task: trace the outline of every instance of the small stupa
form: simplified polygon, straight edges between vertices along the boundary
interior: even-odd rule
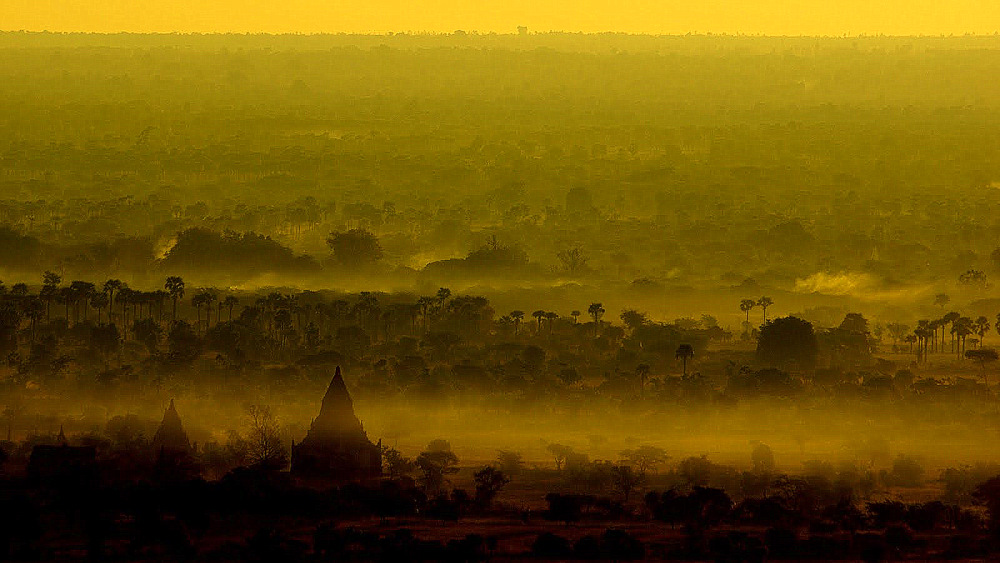
[[[309,479],[336,480],[352,480],[376,478],[381,476],[381,446],[370,442],[353,408],[353,403],[338,366],[323,399],[319,415],[314,419],[306,436],[300,443],[292,446],[291,470],[294,475]]]

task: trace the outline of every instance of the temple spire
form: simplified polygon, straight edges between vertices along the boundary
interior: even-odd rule
[[[292,473],[298,476],[310,478],[336,479],[377,478],[381,473],[381,450],[369,441],[353,408],[353,403],[338,366],[323,398],[318,416],[313,420],[306,436],[297,444],[293,444],[291,466]]]
[[[169,405],[164,414],[163,420],[153,439],[153,447],[158,451],[164,449],[188,452],[190,449],[190,443],[174,404],[174,400],[171,399]]]
[[[338,366],[323,399],[319,414],[312,423],[304,442],[329,439],[367,441],[363,428],[353,409],[353,403],[342,376],[340,367]]]

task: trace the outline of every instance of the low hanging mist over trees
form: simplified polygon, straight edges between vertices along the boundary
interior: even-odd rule
[[[1000,165],[998,37],[802,38],[545,33],[515,34],[269,36],[0,33],[0,188],[0,560],[440,561],[529,560],[990,560],[999,552],[1000,462],[997,453],[1000,322]]]

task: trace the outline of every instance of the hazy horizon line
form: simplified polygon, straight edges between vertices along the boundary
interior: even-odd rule
[[[481,36],[509,36],[513,37],[551,35],[604,36],[608,35],[647,38],[724,37],[729,38],[800,39],[919,39],[964,38],[987,38],[1000,37],[1000,30],[989,33],[978,33],[904,34],[868,33],[831,35],[827,34],[778,34],[713,32],[691,31],[683,33],[656,33],[621,31],[605,31],[529,30],[525,33],[505,31],[486,31],[457,29],[451,32],[414,30],[358,32],[354,31],[305,32],[245,31],[135,31],[123,30],[115,31],[8,29],[0,29],[1,34],[31,34],[103,36],[129,35],[140,36],[239,36],[293,37],[341,37],[345,36],[368,37],[388,37],[405,36],[428,37]]]

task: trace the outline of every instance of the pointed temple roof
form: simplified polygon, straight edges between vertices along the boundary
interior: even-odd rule
[[[323,399],[319,415],[313,420],[308,433],[302,444],[315,444],[332,441],[341,442],[369,442],[360,421],[355,414],[352,401],[338,366],[330,384]]]
[[[170,403],[165,412],[162,422],[153,439],[153,446],[157,451],[163,449],[182,451],[190,451],[190,443],[182,425],[181,420],[175,408],[173,398]]]

